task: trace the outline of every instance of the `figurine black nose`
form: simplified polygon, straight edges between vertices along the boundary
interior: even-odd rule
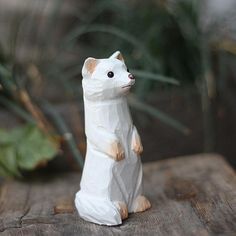
[[[130,74],[127,76],[131,79],[135,79],[134,75]]]

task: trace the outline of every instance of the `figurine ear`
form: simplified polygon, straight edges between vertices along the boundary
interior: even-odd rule
[[[82,71],[82,75],[83,77],[90,76],[94,71],[98,63],[98,60],[94,58],[90,57],[86,59],[83,66]]]
[[[124,59],[121,53],[119,52],[121,51],[117,51],[111,55],[110,58],[115,58],[124,62]]]

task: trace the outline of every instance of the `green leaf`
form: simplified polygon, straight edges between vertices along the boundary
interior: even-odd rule
[[[7,131],[1,129],[0,132],[0,146],[2,144],[6,144],[10,142],[11,142],[11,137]]]
[[[4,168],[5,167],[0,164],[0,176],[5,177],[7,177],[11,175],[12,174],[8,174],[10,173]]]
[[[22,138],[22,135],[24,131],[25,127],[19,127],[12,129],[10,132],[6,130],[0,129],[0,145],[3,145],[15,143]]]
[[[24,133],[24,140],[20,140],[18,145],[17,152],[17,157],[19,166],[23,169],[31,170],[35,168],[41,161],[50,160],[55,156],[57,152],[57,148],[56,147],[49,138],[45,135],[35,126],[30,125],[25,128]]]
[[[29,124],[24,126],[16,128],[10,131],[0,130],[0,175],[5,176],[20,176],[20,170],[33,170],[42,162],[50,160],[57,154],[58,150],[58,145],[48,136],[43,133],[36,125]]]
[[[20,174],[17,166],[16,157],[16,151],[14,146],[10,145],[2,145],[0,148],[0,165],[3,167],[1,168],[4,173],[5,176],[10,175],[20,176]]]

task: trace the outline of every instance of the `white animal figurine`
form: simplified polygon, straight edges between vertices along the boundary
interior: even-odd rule
[[[126,96],[132,86],[136,82],[134,76],[128,70],[121,54],[118,50],[111,57],[104,59],[87,58],[84,63],[82,71],[83,78],[82,82],[84,97],[85,119],[85,131],[87,138],[87,150],[85,164],[80,185],[81,189],[76,195],[75,204],[79,214],[85,220],[102,225],[120,225],[124,219],[128,218],[128,213],[142,212],[151,207],[149,200],[143,195],[142,188],[142,166],[140,156],[143,149],[139,135],[136,128],[133,124],[127,102]]]

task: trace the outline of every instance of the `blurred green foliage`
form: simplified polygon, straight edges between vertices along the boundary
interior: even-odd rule
[[[60,145],[63,135],[67,134],[67,136],[71,134],[68,130],[68,128],[57,112],[51,107],[49,103],[44,101],[42,105],[45,109],[43,111],[35,104],[23,86],[16,80],[13,72],[3,62],[0,66],[0,84],[2,87],[2,91],[0,91],[0,103],[3,105],[14,114],[18,116],[26,122],[27,126],[13,129],[9,134],[7,131],[0,131],[0,175],[7,176],[13,175],[19,177],[20,173],[19,170],[33,170],[41,163],[45,162],[54,158],[59,151]],[[83,164],[83,160],[81,155],[72,136],[68,136],[65,140],[75,160],[82,169]],[[58,131],[53,130],[49,121],[45,119],[44,111],[54,122],[54,126],[56,126]],[[58,137],[60,134],[61,138]]]
[[[91,56],[99,58],[107,57],[114,51],[119,50],[123,53],[126,63],[130,67],[130,71],[135,74],[138,79],[133,93],[129,100],[131,106],[156,118],[184,134],[189,134],[188,128],[156,107],[147,104],[149,96],[156,94],[157,89],[167,89],[175,85],[199,84],[200,91],[204,107],[209,107],[208,85],[206,81],[210,70],[209,41],[207,34],[203,33],[200,26],[200,15],[199,1],[193,0],[166,1],[162,0],[138,1],[114,1],[109,0],[89,1],[81,9],[79,2],[77,9],[67,20],[66,28],[60,25],[61,11],[65,0],[55,0],[49,15],[45,20],[45,27],[35,27],[39,22],[39,18],[33,14],[16,16],[12,22],[11,32],[8,47],[3,49],[0,42],[0,83],[3,88],[0,92],[0,102],[30,123],[32,118],[13,95],[14,91],[23,89],[29,91],[32,101],[41,104],[53,118],[53,124],[56,128],[56,132],[62,136],[71,132],[64,121],[49,103],[51,101],[44,102],[40,95],[36,95],[32,92],[34,85],[39,81],[43,82],[45,87],[55,86],[63,88],[65,98],[76,99],[82,107],[82,89],[80,83],[82,65],[86,57]],[[30,55],[28,61],[18,61],[17,56],[19,42],[24,43],[24,46],[35,49]],[[68,141],[71,152],[81,167],[83,162],[80,154],[77,150],[73,134]],[[206,130],[209,125],[209,119],[205,117],[207,123]],[[205,112],[208,117],[209,112]]]
[[[89,41],[90,46],[89,53],[96,48],[95,53],[99,56],[109,55],[110,52],[120,48],[124,53],[130,67],[147,71],[172,77],[185,82],[191,82],[195,80],[199,74],[201,64],[200,53],[201,41],[200,43],[201,32],[199,28],[198,7],[197,1],[186,1],[182,0],[171,3],[167,1],[141,1],[131,2],[111,1],[104,0],[97,1],[89,7],[87,12],[83,13],[80,19],[84,25],[78,24],[74,29],[67,37],[72,40],[80,37],[80,41],[85,42]],[[142,74],[141,80],[145,80],[146,76]],[[83,35],[90,32],[94,36]],[[99,13],[95,14],[96,10]],[[72,42],[68,39],[67,42]]]
[[[11,131],[7,130],[0,130],[0,176],[14,176],[18,177],[21,176],[20,171],[25,170],[32,170],[34,169],[45,161],[51,160],[58,152],[58,147],[56,147],[54,142],[40,130],[37,126],[33,125],[26,125],[21,127],[15,128]]]

